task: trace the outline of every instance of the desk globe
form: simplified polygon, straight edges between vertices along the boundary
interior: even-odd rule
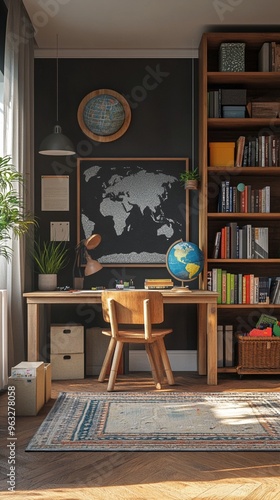
[[[180,240],[178,240],[171,245],[168,250],[166,256],[166,264],[169,272],[176,280],[181,281],[181,287],[173,287],[179,290],[185,291],[189,287],[183,283],[196,279],[202,271],[204,266],[204,258],[203,253],[197,245],[193,243]]]

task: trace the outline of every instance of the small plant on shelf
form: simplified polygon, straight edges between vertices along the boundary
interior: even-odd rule
[[[185,185],[183,186],[187,189],[198,189],[198,183],[200,179],[200,176],[197,168],[196,168],[192,170],[187,170],[181,173],[180,176],[180,181]]]

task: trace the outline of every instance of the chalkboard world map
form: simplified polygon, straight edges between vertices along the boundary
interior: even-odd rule
[[[94,256],[103,264],[142,264],[165,263],[166,252],[172,242],[185,236],[185,220],[184,189],[179,181],[179,174],[184,167],[182,163],[170,160],[170,162],[134,160],[116,161],[87,161],[82,164],[80,176],[81,194],[81,221],[81,238],[86,238],[95,233],[101,234],[102,241],[98,248],[94,250]]]

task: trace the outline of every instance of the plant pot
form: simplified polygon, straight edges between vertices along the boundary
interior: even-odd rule
[[[198,181],[196,180],[189,180],[185,182],[185,189],[193,190],[197,190],[198,188]]]
[[[57,287],[57,274],[39,274],[38,277],[38,289],[42,291],[52,291],[56,289]]]

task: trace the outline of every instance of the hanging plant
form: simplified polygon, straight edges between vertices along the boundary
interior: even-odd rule
[[[200,176],[197,168],[193,170],[187,170],[181,173],[180,176],[180,180],[183,184],[186,190],[187,189],[198,189],[198,185],[200,178]]]

